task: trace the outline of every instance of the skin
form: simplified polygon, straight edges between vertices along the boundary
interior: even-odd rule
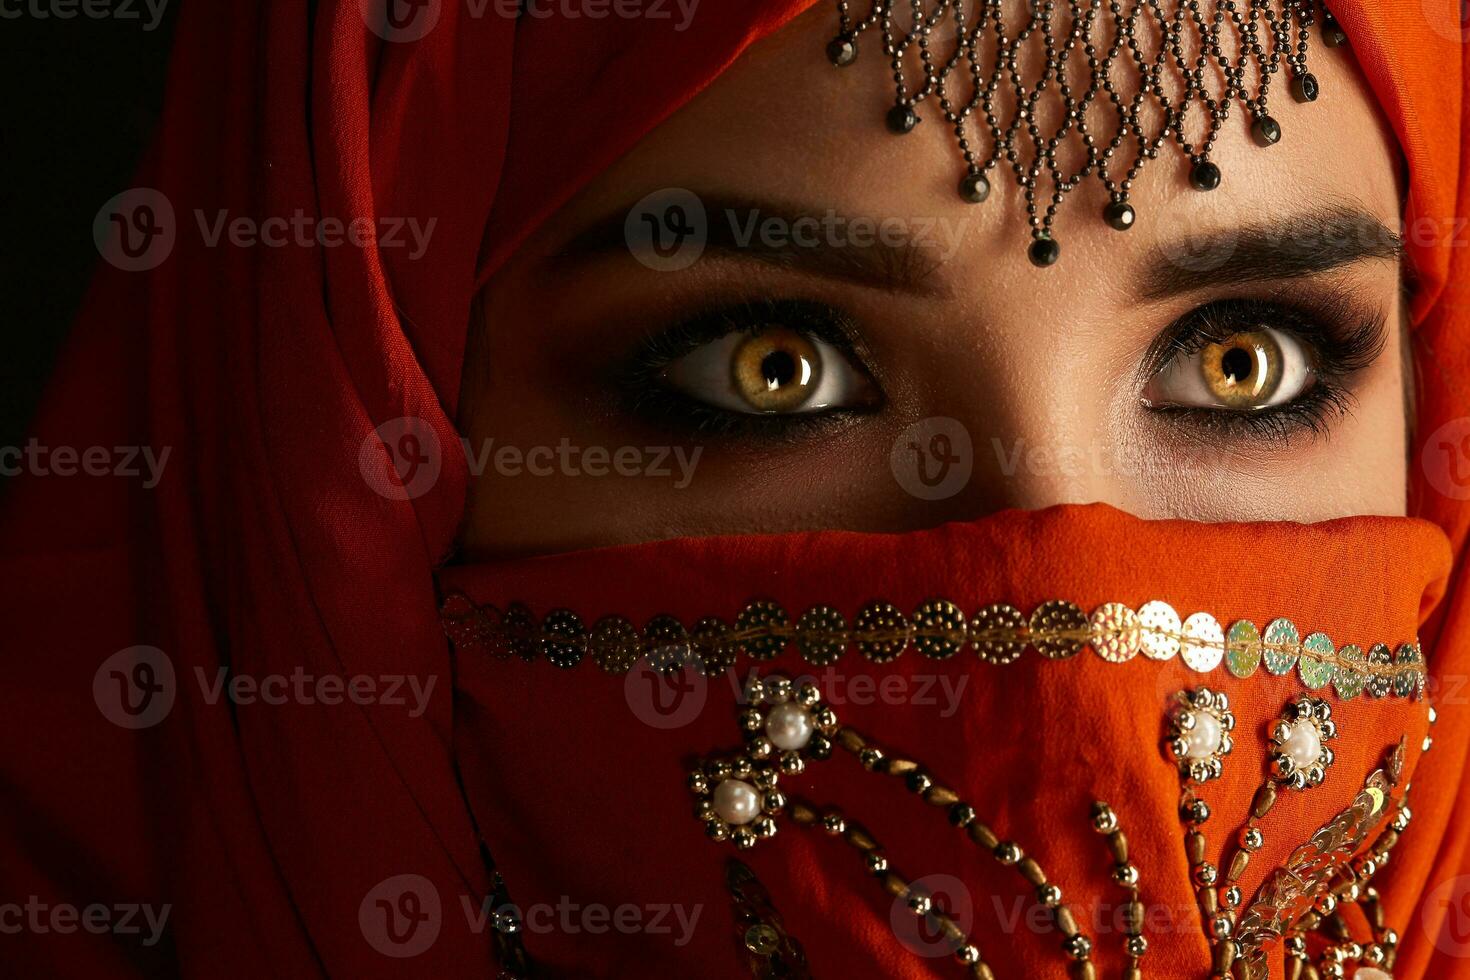
[[[1397,230],[1402,197],[1397,147],[1347,49],[1313,45],[1310,62],[1323,94],[1313,105],[1296,104],[1279,78],[1270,105],[1286,136],[1270,149],[1255,146],[1237,104],[1212,154],[1226,178],[1208,194],[1188,186],[1188,161],[1173,147],[1148,164],[1133,187],[1137,225],[1121,234],[1099,220],[1108,195],[1091,178],[1062,203],[1055,229],[1063,250],[1059,264],[1042,270],[1028,262],[1024,202],[1008,171],[994,172],[989,201],[967,205],[954,190],[963,170],[950,132],[933,103],[919,108],[926,121],[901,139],[882,128],[892,89],[876,36],[866,34],[858,63],[839,72],[821,54],[835,27],[824,3],[758,45],[540,228],[487,287],[472,325],[460,422],[473,447],[677,447],[701,454],[686,486],[672,457],[669,476],[590,476],[580,464],[530,476],[523,467],[488,465],[474,478],[461,551],[476,560],[684,536],[836,528],[899,532],[1002,510],[1101,500],[1146,518],[1317,521],[1351,514],[1404,514],[1406,477],[1403,269],[1397,256],[1382,253],[1298,276],[1282,261],[1245,283],[1212,283],[1198,268],[1226,268],[1243,224],[1296,218],[1323,205],[1352,209]],[[839,306],[854,319],[884,403],[874,412],[781,438],[725,437],[668,426],[629,412],[617,375],[641,338],[718,301],[806,299]],[[1344,380],[1346,410],[1279,440],[1178,425],[1143,404],[1145,355],[1161,330],[1204,303],[1236,297],[1288,302],[1329,298],[1384,322],[1382,351]],[[806,212],[900,219],[924,251],[917,283],[864,273],[836,276],[713,249],[679,272],[650,270],[626,247],[581,252],[587,230],[662,188],[689,188],[702,198],[787,202]],[[903,489],[888,458],[908,426],[936,416],[958,420],[973,445],[970,480],[942,499],[923,499]],[[1185,290],[1165,296],[1145,294],[1146,273],[1172,266]],[[1214,237],[1228,247],[1203,255],[1189,245]],[[960,228],[956,240],[920,227]]]

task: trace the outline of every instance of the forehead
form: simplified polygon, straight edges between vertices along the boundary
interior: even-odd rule
[[[1292,99],[1286,65],[1273,76],[1269,109],[1284,134],[1278,144],[1261,148],[1251,138],[1249,113],[1237,101],[1209,153],[1224,175],[1219,187],[1206,193],[1190,186],[1190,162],[1172,139],[1144,166],[1130,191],[1138,222],[1127,232],[1114,231],[1101,218],[1110,195],[1093,176],[1065,195],[1052,231],[1063,247],[1062,260],[1053,270],[1032,270],[1025,257],[1031,234],[1022,190],[1004,156],[990,175],[992,194],[981,204],[965,203],[956,189],[966,169],[953,131],[932,99],[917,108],[924,121],[902,137],[887,130],[884,117],[894,102],[893,71],[876,30],[861,35],[857,62],[838,70],[824,51],[839,28],[834,6],[824,1],[761,43],[600,177],[552,224],[563,230],[666,187],[789,202],[806,211],[912,222],[912,237],[937,224],[960,236],[961,247],[946,250],[944,261],[971,283],[999,288],[1019,277],[1059,288],[1112,284],[1120,271],[1161,244],[1336,202],[1356,205],[1396,229],[1400,206],[1399,155],[1392,136],[1346,47],[1327,48],[1314,30],[1308,62],[1322,89],[1317,102],[1302,104]],[[1117,126],[1117,115],[1101,105],[1089,116],[1102,146]],[[1137,90],[1137,74],[1129,62],[1112,73],[1125,102]],[[1034,79],[1046,59],[1035,42],[1021,52],[1022,72]],[[971,124],[970,137],[983,161],[991,152],[991,138],[982,118]],[[1074,93],[1086,87],[1086,57],[1078,50],[1071,61]],[[1118,151],[1113,173],[1122,178],[1135,145],[1130,139]],[[1051,184],[1045,173],[1038,183],[1038,207],[1046,208]],[[1207,111],[1196,103],[1189,135],[1199,134]],[[1062,153],[1080,154],[1081,141],[1074,131]],[[912,59],[906,75],[912,87],[923,76]],[[1003,94],[998,113],[1007,122],[1013,106]],[[1022,125],[1022,160],[1033,157]]]

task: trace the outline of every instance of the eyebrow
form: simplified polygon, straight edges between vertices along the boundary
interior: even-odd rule
[[[1140,292],[1147,299],[1158,299],[1202,289],[1305,277],[1366,260],[1402,261],[1404,251],[1402,239],[1375,216],[1355,204],[1336,202],[1266,221],[1222,228],[1200,236],[1180,236],[1155,247],[1141,265]]]
[[[916,240],[889,241],[875,229],[899,227],[904,237],[933,239],[944,233],[946,217],[925,216],[921,218],[849,216],[773,200],[697,195],[705,211],[706,237],[703,252],[868,288],[929,298],[951,297],[953,291],[935,274],[943,264],[935,249]],[[1141,297],[1154,300],[1204,289],[1300,278],[1368,260],[1403,261],[1403,241],[1383,221],[1354,203],[1332,202],[1304,211],[1243,225],[1225,226],[1202,235],[1176,236],[1150,248],[1135,277]],[[617,253],[632,254],[627,228],[634,205],[618,209],[591,224],[553,254],[552,261],[564,265]],[[824,241],[804,245],[790,241],[790,231],[800,226],[808,228],[833,221],[848,232],[857,226],[866,230],[870,245]],[[761,231],[769,221],[786,232],[784,241],[773,241]],[[1063,263],[1046,271],[1066,275]]]
[[[920,218],[849,216],[832,209],[818,210],[781,201],[698,195],[704,211],[706,232],[704,253],[879,290],[931,298],[951,296],[950,288],[934,275],[943,263],[933,246],[921,243],[926,239],[939,244],[950,225],[937,216]],[[602,217],[563,246],[552,257],[556,263],[571,263],[608,254],[633,254],[627,228],[635,204]],[[815,242],[793,242],[793,233],[809,236],[815,224],[819,237]],[[834,225],[840,230],[823,235],[820,229]],[[863,245],[852,241],[854,235],[863,239]],[[898,235],[883,230],[898,228]]]

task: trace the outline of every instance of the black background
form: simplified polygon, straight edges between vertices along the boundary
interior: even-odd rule
[[[181,0],[169,0],[158,28],[144,30],[152,17],[140,0],[128,2],[137,19],[86,17],[78,2],[74,18],[36,17],[32,9],[52,10],[54,0],[0,0],[0,221],[0,302],[5,326],[0,361],[0,446],[22,444],[37,402],[99,256],[91,230],[97,211],[110,197],[133,185],[134,168],[154,129],[162,99],[168,51]],[[194,2],[252,2],[248,0],[190,0]],[[115,12],[125,0],[110,0]]]

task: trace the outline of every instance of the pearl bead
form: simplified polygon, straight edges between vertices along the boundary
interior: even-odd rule
[[[809,710],[794,701],[776,705],[769,713],[765,723],[765,731],[772,744],[778,748],[787,751],[798,750],[805,747],[814,733],[814,726]]]
[[[759,815],[761,807],[760,794],[749,784],[740,780],[726,779],[716,787],[713,800],[716,813],[726,823],[737,827],[751,822]]]
[[[1293,723],[1288,736],[1282,745],[1282,751],[1300,770],[1309,767],[1317,762],[1322,750],[1321,740],[1314,724],[1304,719]]]
[[[1204,711],[1195,713],[1195,723],[1187,736],[1187,757],[1192,760],[1205,760],[1216,754],[1220,748],[1223,731],[1219,721],[1214,715]]]
[[[1380,969],[1369,967],[1360,967],[1356,972],[1354,976],[1354,980],[1393,980],[1392,975]]]

